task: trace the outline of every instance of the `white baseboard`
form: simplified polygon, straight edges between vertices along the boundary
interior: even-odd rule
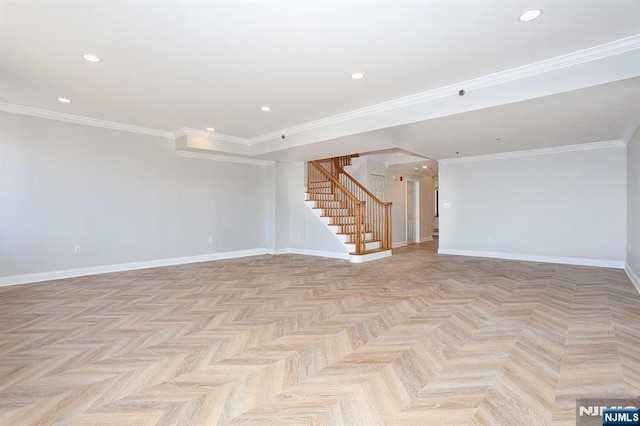
[[[351,256],[347,253],[341,253],[312,250],[288,248],[281,249],[262,248],[245,250],[214,253],[194,256],[118,264],[72,269],[19,275],[0,277],[0,287],[78,277],[107,273],[176,265],[203,262],[268,254],[276,255],[281,254],[295,254],[315,256],[349,260]]]
[[[297,253],[298,249],[285,248],[282,248],[278,249],[269,249],[269,254],[279,255],[284,254],[303,254],[301,253]]]
[[[408,242],[406,241],[399,241],[401,242],[396,242],[392,243],[392,248],[398,248],[403,247],[408,245]]]
[[[19,275],[0,277],[0,287],[14,285],[70,278],[107,273],[176,265],[227,259],[267,254],[268,249],[261,248],[259,249],[254,249],[214,253],[202,255],[137,262],[72,269]]]
[[[368,254],[360,255],[350,255],[350,263],[363,263],[367,262],[381,259],[392,256],[392,252],[393,251],[389,250],[382,251]]]
[[[619,261],[605,260],[599,259],[579,258],[561,257],[537,255],[531,255],[515,253],[495,252],[480,251],[439,248],[438,253],[442,254],[457,255],[475,257],[496,258],[500,259],[515,260],[550,263],[602,267],[624,269],[624,261]]]
[[[426,236],[428,237],[424,237],[420,239],[420,243],[424,242],[433,241],[433,236]]]
[[[639,293],[640,293],[640,276],[633,270],[628,262],[627,262],[624,267],[625,271]]]
[[[331,252],[314,250],[293,248],[283,248],[281,249],[276,249],[273,254],[279,255],[282,254],[290,254],[307,255],[347,260],[351,259],[349,253]]]
[[[349,253],[329,252],[313,250],[305,250],[304,253],[306,255],[332,258],[339,259],[348,260],[351,258],[350,257]]]

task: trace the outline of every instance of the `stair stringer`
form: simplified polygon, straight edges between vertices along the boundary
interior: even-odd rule
[[[332,253],[331,257],[338,258],[349,259],[349,248],[343,242],[338,235],[334,232],[333,227],[327,226],[327,221],[322,219],[329,219],[319,217],[319,213],[316,209],[312,208],[314,202],[309,200],[305,200],[306,211],[305,214],[305,228],[306,241],[305,246],[307,251],[317,254],[324,252]]]
[[[347,236],[342,234],[338,234],[339,227],[330,225],[331,218],[323,216],[324,211],[321,208],[317,208],[317,202],[313,200],[306,199],[305,204],[308,208],[318,220],[321,223],[327,228],[337,241],[339,241],[344,248],[348,254],[350,247],[347,243]]]
[[[361,263],[391,256],[391,250],[381,251],[359,255],[350,254],[354,249],[354,245],[347,242],[347,236],[343,234],[339,234],[340,227],[335,225],[330,225],[331,219],[330,217],[323,216],[324,210],[320,208],[317,208],[317,201],[308,199],[310,194],[306,194],[305,204],[321,224],[323,224],[344,248],[345,252],[349,257],[350,262],[355,263]],[[367,233],[365,237],[369,240],[371,237],[371,233]]]

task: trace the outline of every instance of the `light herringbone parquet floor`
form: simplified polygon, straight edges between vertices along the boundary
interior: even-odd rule
[[[278,424],[419,424],[575,424],[575,397],[640,395],[640,296],[621,270],[436,255],[433,242],[396,250],[394,257],[367,264],[293,255],[265,256],[109,274],[0,288],[0,424]]]

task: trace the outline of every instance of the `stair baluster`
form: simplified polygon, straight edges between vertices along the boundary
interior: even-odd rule
[[[390,250],[392,245],[391,232],[391,209],[392,203],[381,201],[367,189],[344,170],[344,166],[349,165],[352,158],[358,155],[352,155],[317,161],[308,161],[307,180],[307,190],[318,203],[320,207],[325,208],[326,215],[332,217],[333,225],[341,225],[341,232],[350,235],[350,242],[355,244],[354,254],[359,255],[367,253],[367,243],[380,242],[379,250]]]

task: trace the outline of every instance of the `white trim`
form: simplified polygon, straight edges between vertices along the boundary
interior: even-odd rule
[[[178,150],[176,153],[179,157],[217,161],[236,163],[256,165],[263,166],[268,166],[276,163],[273,161],[265,160],[261,160],[244,157],[237,157],[230,155],[218,155],[198,152]]]
[[[405,239],[405,241],[393,242],[392,244],[392,248],[398,248],[403,247],[408,245],[408,243]]]
[[[267,249],[261,248],[259,249],[254,249],[214,253],[185,257],[161,259],[155,260],[99,266],[55,271],[0,277],[0,287],[14,285],[78,277],[107,273],[168,266],[211,261],[234,258],[263,255],[267,253]]]
[[[350,255],[348,253],[330,252],[314,250],[305,249],[304,252],[305,255],[324,257],[333,258],[337,259],[348,260],[350,259]]]
[[[285,248],[282,248],[278,249],[274,249],[273,252],[274,255],[291,254],[302,254],[304,253],[299,253],[297,249]]]
[[[602,267],[622,269],[624,266],[624,261],[618,261],[598,259],[561,257],[538,255],[532,255],[516,253],[496,252],[469,250],[464,250],[440,248],[437,254],[442,254],[501,259],[527,261],[547,263],[563,264]]]
[[[392,252],[393,251],[389,250],[382,251],[371,253],[360,255],[350,255],[350,263],[363,263],[367,262],[381,259],[392,256]]]
[[[513,158],[572,152],[612,148],[625,147],[624,143],[620,140],[614,140],[610,141],[606,141],[582,144],[567,145],[537,149],[509,152],[456,158],[442,159],[438,160],[438,164],[450,164],[474,162]]]
[[[224,142],[235,143],[243,145],[249,145],[249,140],[245,138],[238,137],[230,135],[220,134],[222,133],[204,131],[197,129],[183,127],[174,131],[173,134],[175,138],[181,137],[186,135],[191,136],[196,136],[203,137],[208,139],[221,141]]]
[[[274,254],[278,255],[283,254],[290,254],[303,255],[323,257],[339,259],[346,260],[350,260],[350,255],[347,253],[332,252],[312,250],[307,249],[287,248],[283,248],[274,250]]]
[[[640,48],[640,33],[632,36],[545,60],[502,71],[481,77],[456,83],[441,87],[344,113],[331,116],[248,139],[250,144],[254,144],[278,138],[283,134],[289,135],[311,130],[334,124],[365,117],[443,98],[449,96],[457,96],[459,88],[464,88],[467,92],[474,90],[502,84],[512,81],[526,78],[560,69],[569,67],[635,50]]]
[[[431,241],[433,241],[433,236],[426,236],[428,237],[423,237],[420,239],[420,243]]]
[[[629,278],[634,285],[638,292],[640,293],[640,276],[633,270],[628,262],[626,262],[624,268]]]
[[[82,116],[45,110],[29,107],[4,103],[0,102],[0,111],[48,119],[90,126],[141,134],[160,137],[173,139],[175,135],[171,132],[148,128],[132,125],[98,119]]]

